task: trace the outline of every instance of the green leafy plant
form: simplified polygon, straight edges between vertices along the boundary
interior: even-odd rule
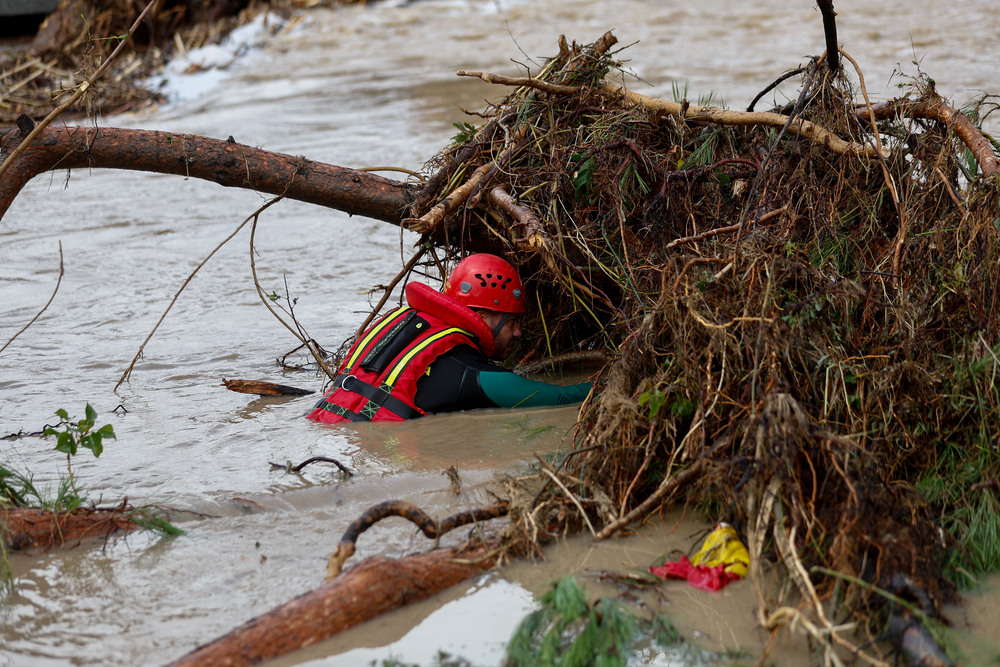
[[[96,426],[97,411],[88,403],[85,408],[84,419],[71,418],[65,409],[59,409],[54,413],[62,420],[54,426],[47,426],[39,433],[44,437],[56,437],[56,451],[66,454],[69,475],[60,479],[58,487],[54,497],[47,491],[36,486],[31,472],[22,473],[0,464],[0,508],[21,508],[34,507],[55,512],[72,511],[82,506],[86,501],[76,486],[70,465],[71,457],[77,454],[81,448],[88,449],[98,458],[103,453],[105,440],[117,439],[112,425]],[[183,531],[152,511],[150,506],[128,509],[131,523],[166,536],[183,535]],[[0,532],[0,594],[9,592],[13,586],[11,569],[7,557],[7,546]]]
[[[476,127],[466,122],[456,122],[452,125],[459,131],[452,137],[452,143],[455,145],[463,145],[472,140],[477,131]]]
[[[98,428],[94,428],[98,412],[87,402],[85,410],[85,418],[74,422],[69,416],[65,409],[58,409],[55,414],[60,417],[62,421],[59,425],[64,429],[60,431],[53,427],[46,428],[43,432],[43,436],[53,436],[57,438],[56,450],[67,454],[68,457],[75,455],[80,447],[90,449],[96,458],[103,453],[103,439],[117,439],[112,425],[108,424]]]
[[[78,420],[71,419],[67,411],[61,408],[54,413],[62,420],[56,427],[48,427],[43,430],[43,437],[56,437],[57,441],[55,449],[66,454],[67,459],[68,479],[67,489],[76,500],[72,507],[66,509],[72,509],[81,504],[82,500],[76,486],[72,470],[71,457],[76,455],[81,447],[92,451],[95,458],[100,456],[103,452],[103,441],[108,438],[117,439],[112,425],[108,424],[94,429],[98,412],[87,402],[85,409],[85,418]],[[64,494],[61,488],[60,497]],[[59,426],[63,430],[56,430]]]
[[[613,598],[602,597],[592,604],[588,603],[584,591],[572,576],[560,580],[540,599],[541,607],[527,616],[517,628],[507,650],[507,663],[510,667],[529,666],[548,667],[611,667],[624,666],[632,653],[634,643],[641,629],[659,639],[674,641],[677,636],[667,620],[661,618],[654,629],[649,621],[637,618],[627,607]]]
[[[520,623],[508,645],[505,667],[624,667],[636,655],[649,656],[650,651],[663,652],[669,655],[668,664],[701,665],[737,665],[741,652],[714,653],[684,641],[669,620],[660,614],[648,619],[636,613],[628,606],[613,598],[602,597],[589,604],[584,590],[571,575],[553,583],[552,589],[541,597],[539,609],[531,613]]]

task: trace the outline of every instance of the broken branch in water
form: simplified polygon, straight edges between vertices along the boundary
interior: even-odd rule
[[[90,537],[103,537],[118,531],[131,531],[141,527],[133,519],[132,509],[124,506],[115,509],[79,508],[69,511],[55,511],[39,508],[17,507],[0,509],[0,537],[9,550],[18,551],[35,548],[49,548]]]
[[[279,468],[283,468],[288,472],[299,472],[308,465],[318,462],[323,462],[332,463],[337,466],[340,470],[348,476],[354,476],[351,471],[337,460],[329,457],[317,456],[308,459],[297,465],[293,466],[290,461],[283,465],[272,462],[268,462],[272,467]]]
[[[404,501],[390,500],[371,507],[350,525],[343,535],[334,553],[330,556],[327,567],[327,581],[335,578],[340,572],[344,563],[355,551],[355,542],[360,535],[380,520],[392,516],[398,516],[413,522],[427,538],[437,539],[455,528],[469,524],[505,516],[508,511],[508,504],[504,501],[485,508],[480,508],[464,511],[446,518],[440,522],[435,520],[418,507]]]
[[[314,393],[314,391],[274,383],[266,381],[248,380],[228,380],[223,377],[222,382],[227,389],[238,393],[253,394],[264,396],[300,396]]]

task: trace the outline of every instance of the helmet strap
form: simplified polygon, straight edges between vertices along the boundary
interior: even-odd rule
[[[509,321],[511,314],[509,313],[502,313],[502,316],[496,326],[493,327],[492,332],[494,339],[496,338],[505,325]]]

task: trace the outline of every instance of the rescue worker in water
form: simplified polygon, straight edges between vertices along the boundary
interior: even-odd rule
[[[530,407],[568,404],[582,401],[590,391],[591,383],[562,386],[526,379],[489,361],[504,357],[515,339],[522,334],[516,317],[525,311],[525,290],[513,266],[501,258],[487,254],[473,254],[462,260],[449,276],[441,293],[422,283],[410,282],[405,289],[407,304],[387,314],[365,331],[341,364],[333,387],[306,416],[310,419],[330,424],[346,421],[400,421],[435,413],[492,407]]]

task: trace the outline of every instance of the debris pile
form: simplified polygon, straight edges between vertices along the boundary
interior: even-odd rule
[[[725,110],[688,101],[646,98],[615,82],[621,70],[610,33],[586,48],[560,40],[560,53],[536,73],[519,79],[464,72],[513,89],[429,166],[434,173],[412,212],[409,228],[446,239],[452,253],[487,248],[516,262],[534,291],[524,339],[540,341],[525,357],[604,349],[609,355],[578,424],[574,442],[541,492],[512,493],[509,542],[531,552],[549,536],[584,529],[606,538],[671,503],[682,502],[738,526],[749,544],[752,572],[771,562],[791,578],[803,606],[756,580],[761,625],[771,630],[799,619],[827,650],[858,650],[885,627],[883,589],[900,592],[900,580],[938,604],[1000,561],[998,494],[1000,415],[999,209],[997,145],[975,125],[989,108],[981,104],[959,112],[941,99],[928,78],[916,78],[904,97],[876,106],[868,104],[860,69],[835,71],[817,57],[795,72],[800,90],[794,103],[765,112]],[[857,620],[860,636],[848,641],[835,625]]]
[[[322,5],[347,4],[350,0],[183,0],[158,0],[133,36],[127,32],[146,3],[133,0],[62,0],[57,8],[44,21],[30,44],[0,49],[0,125],[11,125],[22,112],[39,121],[101,65],[123,38],[133,41],[96,87],[91,88],[71,115],[91,117],[137,109],[160,100],[158,93],[144,86],[149,77],[159,72],[171,57],[221,40],[233,30],[266,11],[288,18],[295,10]]]

